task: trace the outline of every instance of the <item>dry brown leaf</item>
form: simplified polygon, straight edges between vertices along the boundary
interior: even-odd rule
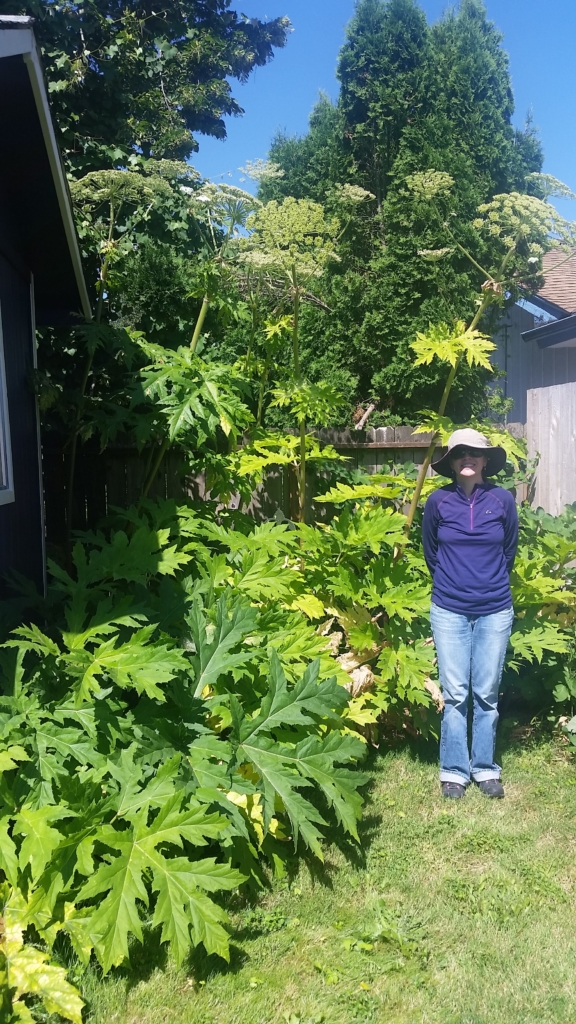
[[[333,616],[327,620],[319,625],[316,630],[316,633],[321,636],[324,636],[328,634],[336,616]]]
[[[345,635],[341,632],[332,632],[327,637],[327,642],[326,646],[332,655],[337,655],[341,643]]]
[[[444,711],[445,702],[441,690],[435,681],[429,678],[427,678],[424,683],[424,687],[431,695],[439,711]]]
[[[357,697],[371,689],[374,684],[375,678],[373,673],[368,665],[364,665],[355,669],[351,673],[350,683],[346,684],[345,688],[350,692],[352,697]]]

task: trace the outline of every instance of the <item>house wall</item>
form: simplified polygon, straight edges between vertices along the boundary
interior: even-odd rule
[[[505,376],[495,382],[504,392],[506,396],[514,399],[514,407],[508,415],[508,421],[527,422],[527,392],[532,389],[576,382],[576,349],[556,348],[540,349],[535,342],[524,342],[520,334],[535,327],[533,314],[516,304],[506,311],[493,337],[498,349],[493,353],[492,362],[505,372]]]
[[[4,357],[10,426],[15,501],[0,506],[0,577],[10,570],[16,570],[35,582],[39,588],[43,588],[44,572],[43,541],[43,520],[40,485],[37,407],[31,383],[31,375],[34,365],[34,346],[31,307],[31,294],[30,281],[0,252],[0,309],[4,348]],[[0,596],[6,596],[7,590],[5,583],[0,580]]]

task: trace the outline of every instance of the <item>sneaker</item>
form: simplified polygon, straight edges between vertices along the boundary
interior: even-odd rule
[[[443,781],[441,784],[441,790],[442,796],[446,798],[457,799],[463,798],[465,794],[465,786],[451,781]]]
[[[478,787],[485,796],[492,798],[503,798],[505,794],[503,786],[499,779],[493,779],[485,780],[478,783]]]

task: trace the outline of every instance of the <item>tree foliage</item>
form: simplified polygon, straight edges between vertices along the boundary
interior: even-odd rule
[[[119,6],[109,0],[91,0],[81,5],[64,0],[52,4],[43,0],[2,0],[1,13],[31,15],[35,20],[35,32],[41,47],[53,112],[65,157],[76,173],[123,164],[138,152],[146,157],[186,159],[198,147],[194,132],[226,138],[224,116],[242,114],[242,108],[232,94],[229,78],[244,82],[254,67],[268,63],[275,48],[284,46],[290,25],[284,16],[264,22],[230,10],[230,0],[173,0],[159,9],[144,0],[132,0]]]
[[[374,195],[374,201],[356,214],[353,228],[343,236],[341,265],[331,273],[324,299],[335,311],[329,324],[315,309],[306,311],[303,356],[311,375],[324,374],[326,346],[330,348],[333,374],[341,367],[357,377],[356,401],[377,400],[381,422],[409,421],[420,408],[439,402],[443,383],[434,366],[425,369],[413,365],[409,347],[416,334],[427,330],[430,323],[472,320],[480,273],[448,238],[444,225],[448,219],[451,234],[468,252],[482,247],[473,224],[479,206],[508,191],[535,191],[527,176],[540,170],[542,153],[530,123],[523,133],[512,128],[513,101],[507,59],[499,32],[488,20],[481,0],[466,0],[430,28],[415,0],[360,0],[337,65],[342,91],[335,107],[322,98],[312,117],[309,134],[301,139],[275,137],[269,156],[286,174],[262,185],[261,197],[291,194],[329,202],[334,184],[343,180],[361,185]],[[460,419],[483,410],[485,372],[462,365],[452,391],[450,412]],[[412,176],[433,170],[448,175],[453,183],[449,196],[437,197],[436,210],[422,196],[418,201],[406,184]],[[441,251],[445,259],[436,261],[432,255]]]

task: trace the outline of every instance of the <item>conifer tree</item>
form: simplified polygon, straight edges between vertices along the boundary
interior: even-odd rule
[[[289,145],[306,157],[306,174],[299,175],[296,163],[276,187],[287,195],[290,188],[313,189],[315,198],[325,198],[335,181],[330,169],[347,172],[347,178],[375,194],[369,223],[360,238],[358,231],[342,249],[345,257],[331,279],[328,301],[335,314],[330,318],[315,310],[308,310],[303,355],[311,364],[321,363],[324,377],[328,350],[333,373],[345,369],[358,379],[357,400],[377,397],[383,417],[412,419],[419,409],[433,404],[442,385],[434,367],[414,367],[409,347],[417,332],[440,320],[468,319],[479,283],[478,273],[456,248],[443,262],[427,263],[418,252],[441,248],[447,240],[441,217],[419,207],[406,187],[407,176],[431,168],[449,173],[455,182],[449,206],[444,211],[456,239],[467,248],[478,245],[471,226],[477,206],[501,191],[524,190],[526,174],[541,168],[542,152],[530,123],[525,132],[514,131],[511,122],[513,102],[507,58],[499,31],[488,21],[482,0],[465,0],[430,29],[415,0],[359,0],[339,61],[338,71],[342,86],[337,108],[332,108],[333,142],[324,134],[322,147],[343,154],[330,162],[314,161],[316,136],[312,131],[303,140],[282,140],[270,156],[285,169]],[[450,413],[462,419],[482,409],[486,371],[461,368],[452,392]]]
[[[337,74],[341,83],[340,106],[344,124],[344,147],[352,156],[358,183],[375,195],[379,214],[387,191],[388,179],[406,125],[418,115],[423,104],[422,75],[426,60],[428,30],[425,17],[414,0],[390,0],[385,4],[378,0],[362,0],[348,29],[347,40],[340,54]]]
[[[320,202],[324,201],[327,188],[336,181],[347,180],[351,173],[350,162],[343,148],[344,126],[342,114],[338,105],[333,104],[327,94],[321,93],[310,117],[308,134],[300,137],[288,136],[283,132],[278,132],[272,141],[269,153],[270,161],[279,165],[284,173],[282,177],[270,177],[262,181],[259,191],[260,198],[264,201],[275,199],[280,201],[289,195],[299,199],[305,198]]]

